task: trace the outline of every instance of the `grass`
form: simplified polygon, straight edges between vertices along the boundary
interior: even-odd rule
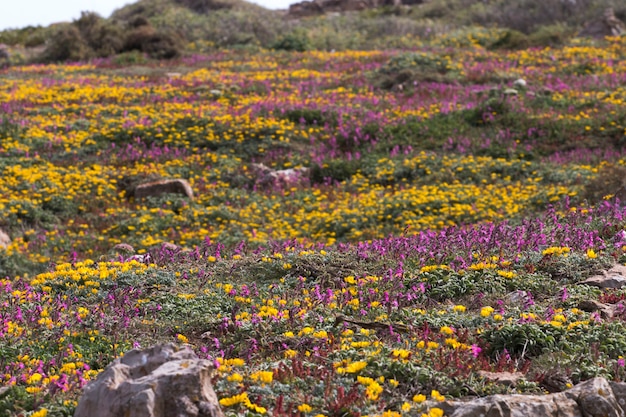
[[[498,393],[542,393],[553,375],[563,376],[564,387],[598,375],[623,382],[626,344],[623,315],[608,318],[587,309],[590,300],[622,304],[625,290],[604,290],[580,284],[585,278],[626,259],[625,210],[614,195],[622,184],[612,179],[624,170],[624,38],[617,38],[593,45],[577,39],[564,47],[497,52],[476,43],[456,48],[456,33],[417,51],[224,51],[184,57],[166,64],[144,58],[133,64],[115,57],[74,64],[21,66],[2,70],[0,97],[4,114],[0,126],[0,226],[13,240],[0,256],[0,381],[10,389],[0,395],[0,415],[71,416],[82,387],[109,362],[131,348],[165,342],[189,343],[200,356],[219,364],[213,383],[226,415],[440,415],[436,404],[444,399]],[[135,201],[129,194],[135,184],[158,178],[187,178],[195,193],[193,201],[172,194]],[[308,168],[308,173],[291,183],[257,177],[260,162],[273,169]],[[480,376],[480,371],[521,371],[525,377],[513,387],[497,385]],[[386,75],[392,85],[375,83]],[[439,79],[424,78],[433,70]]]

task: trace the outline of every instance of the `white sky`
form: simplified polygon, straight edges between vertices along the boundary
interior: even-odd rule
[[[109,17],[114,10],[128,4],[134,3],[134,0],[0,0],[0,30],[11,28],[21,28],[30,25],[40,25],[45,26],[55,22],[70,21],[79,17],[82,11],[94,11],[105,17]],[[271,9],[288,8],[289,4],[294,3],[300,0],[255,0],[254,2]]]

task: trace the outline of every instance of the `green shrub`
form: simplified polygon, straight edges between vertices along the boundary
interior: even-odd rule
[[[86,41],[82,36],[78,27],[72,24],[61,24],[52,36],[45,49],[40,57],[40,61],[47,62],[80,61],[88,59],[93,56],[93,52]]]
[[[531,46],[543,46],[558,47],[567,44],[576,33],[575,29],[559,22],[551,25],[544,25],[540,27],[534,32],[527,37]]]
[[[315,165],[311,168],[310,175],[311,182],[320,184],[329,180],[341,182],[350,178],[358,171],[360,164],[357,160],[348,161],[341,159],[327,161],[327,162],[322,165]]]
[[[181,55],[183,42],[181,38],[172,32],[166,31],[158,31],[150,26],[141,26],[131,30],[127,35],[122,50],[123,52],[134,51],[139,51],[148,54],[151,58],[160,59],[170,59],[175,58]]]
[[[79,30],[83,38],[94,52],[95,56],[106,57],[117,53],[123,48],[123,32],[121,27],[114,23],[109,22],[101,17],[97,13],[89,12],[82,12],[81,17],[73,23]]]
[[[175,4],[176,3],[183,6],[188,8],[197,13],[204,14],[208,13],[212,11],[223,9],[230,9],[235,5],[231,2],[220,0],[175,0]]]
[[[279,50],[292,51],[303,52],[311,48],[310,41],[306,32],[302,30],[295,30],[290,33],[282,36],[271,46],[272,49]]]
[[[587,183],[581,196],[591,204],[595,204],[601,202],[606,197],[611,197],[616,196],[622,201],[626,201],[626,166],[610,163],[602,166],[598,172],[597,176]]]
[[[529,46],[529,38],[524,34],[516,30],[512,29],[504,32],[504,34],[490,45],[489,44],[489,49],[523,49]]]

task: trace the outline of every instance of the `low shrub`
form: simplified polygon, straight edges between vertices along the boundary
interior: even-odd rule
[[[131,30],[126,37],[122,50],[123,52],[136,51],[140,51],[147,54],[152,58],[159,59],[170,59],[175,58],[181,55],[183,46],[182,39],[172,32],[166,31],[158,31],[152,27],[144,25]]]
[[[292,51],[303,52],[307,50],[311,49],[310,41],[307,34],[304,30],[297,30],[282,36],[272,44],[271,49],[279,50]]]
[[[93,57],[93,52],[81,34],[79,28],[72,24],[61,24],[51,38],[42,54],[39,58],[40,61],[45,62],[80,61]]]

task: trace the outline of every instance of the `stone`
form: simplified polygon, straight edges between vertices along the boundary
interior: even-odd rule
[[[159,180],[140,184],[135,187],[133,194],[136,199],[140,199],[153,196],[160,196],[164,194],[177,194],[185,196],[193,200],[193,191],[189,183],[183,179],[169,179],[167,180]]]
[[[602,17],[590,22],[579,32],[578,36],[584,37],[603,38],[607,36],[620,36],[626,33],[626,27],[623,22],[616,18],[612,8],[607,8]]]
[[[11,240],[9,236],[1,229],[0,230],[0,248],[6,248],[11,244]]]
[[[130,245],[125,243],[119,243],[121,244],[116,244],[113,248],[114,251],[121,255],[131,255],[135,253],[135,249]]]
[[[261,163],[255,163],[251,165],[253,172],[256,176],[256,184],[264,187],[279,186],[286,187],[296,185],[300,183],[307,178],[308,178],[309,168],[292,168],[280,170],[274,170]]]
[[[606,319],[613,318],[616,314],[616,306],[614,305],[602,303],[598,301],[594,300],[584,300],[579,303],[578,308],[581,310],[588,312],[599,312],[601,318]],[[623,309],[623,306],[620,308]]]
[[[504,385],[513,386],[517,384],[517,382],[524,378],[524,374],[517,372],[496,372],[482,371],[478,371],[479,375],[488,381]]]
[[[477,416],[500,417],[525,417],[530,416],[557,417],[624,417],[625,413],[623,407],[626,402],[626,383],[609,383],[605,378],[597,377],[581,383],[566,391],[547,395],[522,395],[518,394],[506,395],[494,395],[467,401],[446,401],[431,404],[442,409],[446,416],[457,417],[473,417]]]
[[[618,264],[616,264],[608,270],[603,270],[601,274],[595,275],[583,281],[579,282],[579,284],[584,284],[601,288],[619,289],[626,285],[626,266]]]
[[[134,417],[223,417],[217,397],[210,383],[214,368],[212,362],[198,358],[189,346],[178,347],[174,344],[159,345],[143,350],[136,349],[128,352],[122,357],[116,359],[101,373],[85,387],[73,417],[115,417],[119,416]]]
[[[523,88],[527,87],[527,83],[525,79],[520,78],[513,82],[514,87]]]

